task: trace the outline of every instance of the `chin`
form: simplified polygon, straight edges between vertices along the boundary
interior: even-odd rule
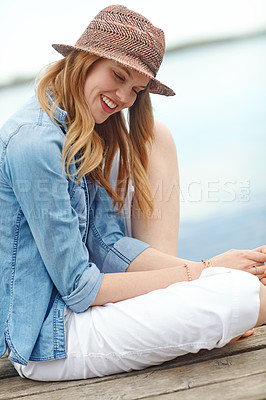
[[[105,122],[109,117],[104,118],[95,120],[95,123],[99,125]]]
[[[97,117],[99,118],[94,118],[95,123],[99,125],[100,124],[104,123],[110,116],[108,114],[107,116]]]

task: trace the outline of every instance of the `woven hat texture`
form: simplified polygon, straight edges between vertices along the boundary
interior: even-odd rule
[[[52,44],[53,48],[61,54],[65,56],[75,49],[85,51],[106,58],[113,60],[144,74],[151,79],[150,88],[150,92],[167,96],[171,96],[175,95],[174,91],[156,79],[156,76],[162,61],[165,50],[165,43],[164,34],[162,30],[152,25],[150,21],[140,14],[130,10],[124,6],[118,5],[113,5],[101,10],[91,22],[74,46],[59,44]]]

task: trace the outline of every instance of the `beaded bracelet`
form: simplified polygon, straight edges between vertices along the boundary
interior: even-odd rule
[[[192,281],[192,278],[189,266],[186,264],[185,265],[187,272],[188,281]]]
[[[212,267],[212,266],[211,262],[207,259],[205,260],[201,260],[204,265],[205,268]]]

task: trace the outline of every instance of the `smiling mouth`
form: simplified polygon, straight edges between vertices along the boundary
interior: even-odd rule
[[[113,102],[108,98],[105,96],[101,94],[101,98],[105,105],[107,105],[107,107],[108,107],[112,110],[114,110],[118,105]]]

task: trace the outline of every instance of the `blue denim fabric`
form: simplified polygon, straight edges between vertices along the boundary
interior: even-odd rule
[[[30,360],[38,361],[65,358],[64,309],[66,305],[76,313],[83,312],[92,304],[100,288],[104,272],[124,272],[134,258],[149,246],[145,243],[133,238],[125,237],[124,220],[113,207],[113,203],[106,191],[83,177],[79,183],[70,181],[62,167],[62,148],[65,136],[61,128],[41,109],[35,95],[29,102],[10,118],[0,130],[0,277],[0,357],[4,354],[8,345],[10,352],[9,359],[24,365]],[[65,120],[66,112],[57,107],[55,116],[66,130]],[[76,168],[73,162],[70,172],[75,175]]]

